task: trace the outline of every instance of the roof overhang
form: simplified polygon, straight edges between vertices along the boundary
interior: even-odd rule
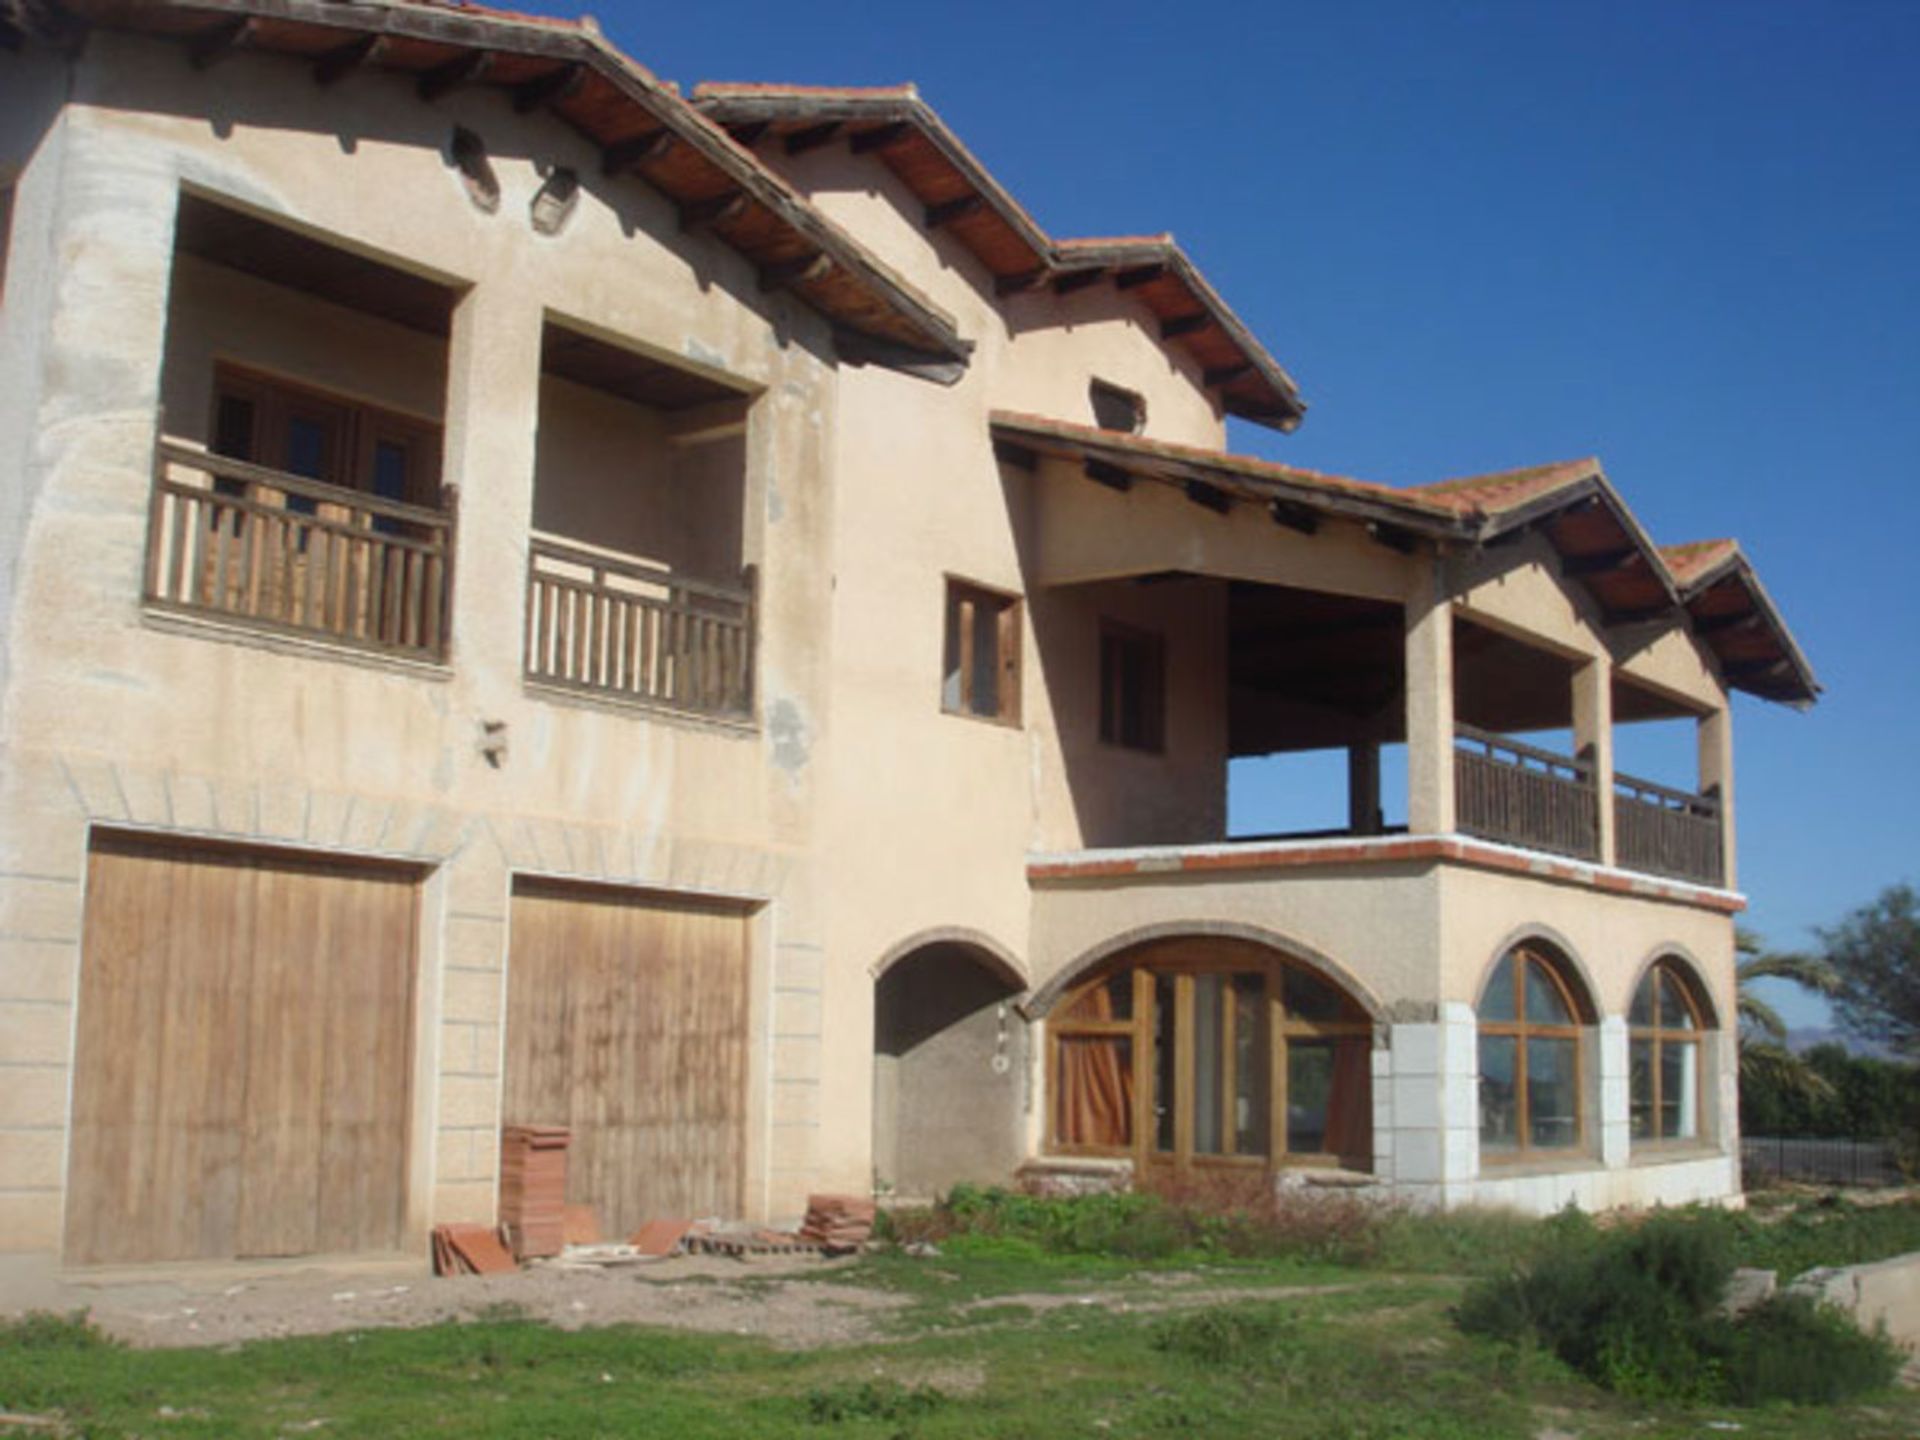
[[[237,51],[270,54],[304,62],[320,84],[332,84],[357,69],[382,70],[412,80],[424,104],[465,85],[507,92],[519,113],[545,112],[578,132],[598,150],[604,177],[638,176],[678,206],[684,228],[707,230],[754,265],[762,290],[786,289],[829,321],[849,363],[880,363],[950,381],[964,369],[971,351],[950,317],[820,212],[660,80],[605,39],[592,21],[568,22],[419,0],[42,0],[0,0],[0,45],[37,36],[67,46],[89,26],[131,31],[181,43],[198,69]]]
[[[835,142],[874,156],[900,178],[923,208],[922,224],[949,232],[982,263],[1002,296],[1046,288],[1063,295],[1104,282],[1130,293],[1152,314],[1160,342],[1188,354],[1227,413],[1285,431],[1298,427],[1307,408],[1295,383],[1205,279],[1170,236],[1055,240],[1046,233],[909,85],[874,90],[703,83],[693,92],[693,103],[747,147],[781,147],[792,155]]]
[[[1120,490],[1140,479],[1182,487],[1192,499],[1216,509],[1239,500],[1262,505],[1277,525],[1311,533],[1323,517],[1353,520],[1392,549],[1500,547],[1537,533],[1558,555],[1562,582],[1578,584],[1589,595],[1603,627],[1685,626],[1712,657],[1726,687],[1804,707],[1821,693],[1810,666],[1745,556],[1731,540],[1662,549],[1655,545],[1594,460],[1579,460],[1404,489],[1196,447],[1176,445],[1036,416],[995,410],[990,423],[997,455],[1006,463],[1031,466],[1042,456],[1078,466],[1089,478]]]

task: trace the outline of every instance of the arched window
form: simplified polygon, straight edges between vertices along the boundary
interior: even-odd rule
[[[1372,1021],[1353,999],[1316,973],[1245,942],[1208,940],[1157,944],[1069,992],[1049,1021],[1049,1148],[1062,1153],[1132,1156],[1148,1181],[1207,1169],[1302,1163],[1372,1168],[1370,1069]]]
[[[1703,1131],[1701,1036],[1709,1026],[1692,977],[1676,959],[1662,958],[1651,965],[1634,995],[1629,1013],[1630,1079],[1630,1136],[1636,1142],[1698,1139]]]
[[[1480,1138],[1483,1151],[1513,1154],[1574,1149],[1582,1143],[1583,1005],[1559,957],[1542,945],[1530,943],[1515,947],[1500,959],[1487,983],[1479,1005]]]

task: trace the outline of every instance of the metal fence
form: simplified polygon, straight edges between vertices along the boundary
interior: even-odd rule
[[[1749,1182],[1777,1180],[1859,1186],[1896,1185],[1906,1182],[1896,1163],[1891,1142],[1844,1139],[1767,1137],[1742,1137],[1742,1169]]]

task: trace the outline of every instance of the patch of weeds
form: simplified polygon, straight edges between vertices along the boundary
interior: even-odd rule
[[[1864,1333],[1845,1315],[1802,1296],[1778,1294],[1750,1312],[1733,1328],[1720,1366],[1727,1391],[1737,1403],[1752,1405],[1775,1399],[1801,1404],[1831,1404],[1890,1385],[1901,1367],[1900,1353],[1881,1336]]]
[[[530,1323],[535,1319],[532,1313],[522,1302],[510,1300],[494,1300],[474,1307],[466,1313],[472,1322],[482,1324],[505,1324]]]
[[[1155,1349],[1212,1367],[1240,1369],[1272,1366],[1275,1362],[1293,1359],[1304,1346],[1304,1330],[1301,1318],[1276,1306],[1208,1308],[1166,1320],[1153,1327],[1150,1342]]]
[[[81,1309],[62,1314],[46,1311],[29,1311],[16,1319],[0,1323],[0,1348],[24,1351],[83,1351],[119,1348],[119,1342],[106,1335],[91,1323],[88,1311]]]
[[[940,1408],[948,1398],[939,1390],[923,1386],[907,1387],[893,1381],[864,1381],[809,1388],[801,1398],[801,1409],[808,1422],[817,1425],[835,1425],[862,1420],[873,1420],[895,1423],[921,1418]]]

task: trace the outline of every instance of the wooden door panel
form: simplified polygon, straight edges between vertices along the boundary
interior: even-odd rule
[[[402,1237],[411,1066],[414,883],[408,875],[223,850],[110,839],[92,853],[84,937],[68,1196],[67,1257],[78,1263],[291,1254],[396,1248]]]
[[[570,1126],[568,1198],[596,1206],[608,1234],[624,1234],[648,1218],[740,1213],[743,1201],[747,1056],[748,923],[742,910],[646,896],[529,886],[515,892],[509,966],[505,1123]]]

